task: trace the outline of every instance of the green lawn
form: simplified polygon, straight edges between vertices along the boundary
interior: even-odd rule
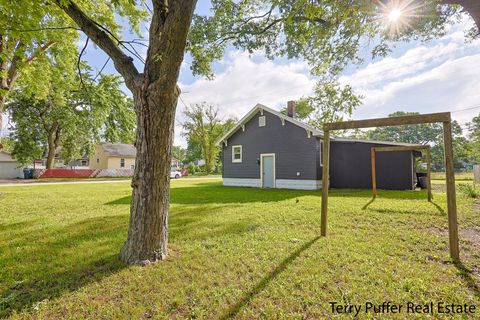
[[[455,179],[458,181],[473,181],[473,172],[469,171],[471,172],[455,172]],[[431,179],[434,180],[445,180],[446,178],[445,176],[445,172],[432,172],[431,175]]]
[[[474,210],[473,200],[458,197],[462,265],[454,265],[449,261],[445,193],[435,192],[435,203],[428,203],[424,192],[379,192],[379,198],[362,211],[370,199],[370,191],[335,190],[331,191],[328,238],[318,237],[320,222],[320,193],[311,191],[263,190],[222,186],[219,180],[172,181],[170,228],[170,258],[166,261],[143,267],[127,267],[118,260],[117,254],[126,236],[129,213],[129,183],[67,185],[44,185],[24,187],[0,187],[0,314],[14,318],[133,319],[151,318],[170,319],[280,318],[311,319],[332,318],[329,302],[361,304],[388,301],[405,304],[409,301],[424,303],[441,301],[476,304],[480,308],[479,284],[480,238],[479,212]],[[370,318],[383,316],[368,314]]]

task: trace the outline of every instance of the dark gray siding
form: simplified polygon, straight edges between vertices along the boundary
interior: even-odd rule
[[[228,178],[245,178],[260,179],[260,166],[257,161],[262,153],[275,153],[276,179],[282,179],[319,180],[321,176],[321,171],[319,167],[319,144],[317,139],[312,136],[308,139],[306,130],[287,121],[283,126],[279,117],[268,112],[264,111],[266,119],[266,126],[259,127],[258,123],[259,112],[249,121],[245,125],[245,132],[240,127],[228,140],[228,147],[223,146],[222,154],[223,160],[223,177]],[[242,145],[242,150],[243,156],[242,163],[232,163],[232,145]],[[300,172],[300,176],[297,176],[297,172]]]
[[[352,142],[336,142],[332,141],[331,146],[330,171],[330,184],[331,188],[371,188],[371,146],[387,146],[380,144]],[[413,183],[413,156],[411,151],[404,151],[400,152],[379,152],[375,153],[376,163],[377,189],[386,189],[403,190],[412,189]]]

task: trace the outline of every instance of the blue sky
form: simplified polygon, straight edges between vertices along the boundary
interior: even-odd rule
[[[480,112],[480,40],[465,44],[464,30],[468,30],[472,25],[471,17],[465,16],[460,22],[452,26],[446,36],[427,43],[413,42],[397,44],[392,54],[382,59],[371,60],[369,50],[359,53],[366,59],[362,65],[348,67],[340,79],[341,83],[352,85],[355,90],[364,96],[363,103],[353,114],[352,119],[383,117],[398,110],[424,113],[446,111],[452,111],[452,117],[463,124]],[[309,68],[305,62],[282,59],[271,61],[264,58],[261,52],[250,54],[232,49],[227,51],[223,59],[215,64],[215,80],[209,80],[193,76],[189,69],[189,59],[187,55],[181,70],[179,84],[182,89],[181,100],[178,105],[175,132],[175,144],[186,145],[181,135],[182,112],[185,104],[207,101],[218,105],[222,117],[233,116],[240,118],[258,102],[276,109],[283,107],[288,100],[293,100],[311,94],[315,81],[309,74]],[[83,58],[98,71],[108,58],[103,52],[90,43]],[[209,14],[209,0],[199,0],[196,10],[200,14]],[[110,61],[103,72],[117,73]],[[137,36],[125,33],[123,38],[130,39]],[[145,48],[137,47],[142,56],[146,54]],[[142,32],[147,36],[148,26],[143,26]],[[142,64],[136,60],[137,66],[142,69]],[[479,107],[475,109],[459,111],[471,107]],[[84,38],[79,43],[80,48],[84,43]]]

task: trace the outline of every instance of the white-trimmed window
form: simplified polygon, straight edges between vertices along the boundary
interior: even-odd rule
[[[120,167],[123,168],[125,167],[125,160],[126,159],[122,158],[120,160]]]
[[[260,116],[259,119],[259,127],[264,127],[266,124],[266,120],[265,116]]]
[[[232,146],[232,162],[235,163],[241,163],[242,161],[242,146],[240,145],[236,145]]]

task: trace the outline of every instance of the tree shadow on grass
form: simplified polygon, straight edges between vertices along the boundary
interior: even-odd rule
[[[477,281],[473,276],[472,278],[473,271],[466,267],[462,262],[458,261],[453,263],[458,270],[460,275],[466,283],[467,287],[473,291],[476,296],[480,296],[480,289],[478,286]]]
[[[242,308],[249,304],[254,298],[268,286],[271,281],[272,281],[281,273],[296,259],[300,256],[300,254],[307,250],[317,241],[321,238],[321,236],[317,236],[312,239],[304,244],[293,252],[287,257],[272,271],[268,274],[262,279],[257,284],[253,289],[248,292],[234,305],[225,312],[226,313],[219,318],[222,319],[231,319],[235,317],[240,312]]]
[[[406,214],[404,215],[421,216],[437,216],[440,214],[439,213],[431,211],[418,210],[406,209],[399,209],[379,208],[370,208],[369,210],[374,212],[387,214],[392,215],[401,215]]]
[[[276,202],[303,196],[316,196],[320,197],[320,191],[291,190],[275,189],[268,189],[237,187],[228,187],[217,185],[205,184],[205,186],[171,188],[170,193],[171,198],[170,200],[171,204],[218,204],[241,203],[266,202]],[[131,200],[131,196],[126,196],[105,204],[110,205],[119,205],[130,204]]]
[[[125,216],[114,216],[89,219],[57,229],[37,229],[23,235],[21,239],[16,239],[16,246],[24,246],[18,251],[10,251],[0,259],[0,275],[5,276],[4,282],[0,288],[0,317],[6,317],[13,312],[27,311],[43,300],[56,298],[68,292],[74,291],[88,284],[113,274],[127,266],[118,259],[118,253],[112,254],[112,248],[118,249],[121,245],[117,239],[121,239],[126,228],[126,221]],[[35,238],[39,241],[30,241]],[[2,236],[8,234],[8,230]]]
[[[366,210],[375,200],[377,198],[373,197],[372,197],[369,202],[366,203],[362,208],[362,210]]]
[[[304,196],[308,196],[321,197],[321,190],[316,190],[312,191],[308,190],[267,189],[239,187],[228,187],[217,184],[205,183],[190,187],[177,187],[171,188],[171,204],[218,204],[266,202],[277,202]],[[378,192],[380,198],[395,199],[409,199],[416,200],[426,198],[426,192],[410,191],[396,191],[382,190]],[[371,198],[371,190],[349,189],[332,189],[329,193],[329,197],[350,197]],[[108,205],[127,205],[131,203],[131,197],[130,195],[105,203]]]
[[[446,213],[443,208],[438,205],[438,204],[433,201],[430,201],[430,203],[434,205],[439,212],[440,213],[444,215],[446,214]]]
[[[420,200],[425,199],[427,202],[427,195],[426,191],[402,190],[388,190],[379,189],[377,192],[377,198],[382,199],[382,198],[387,199]],[[372,189],[331,189],[329,192],[329,197],[348,197],[371,198],[372,196]]]

